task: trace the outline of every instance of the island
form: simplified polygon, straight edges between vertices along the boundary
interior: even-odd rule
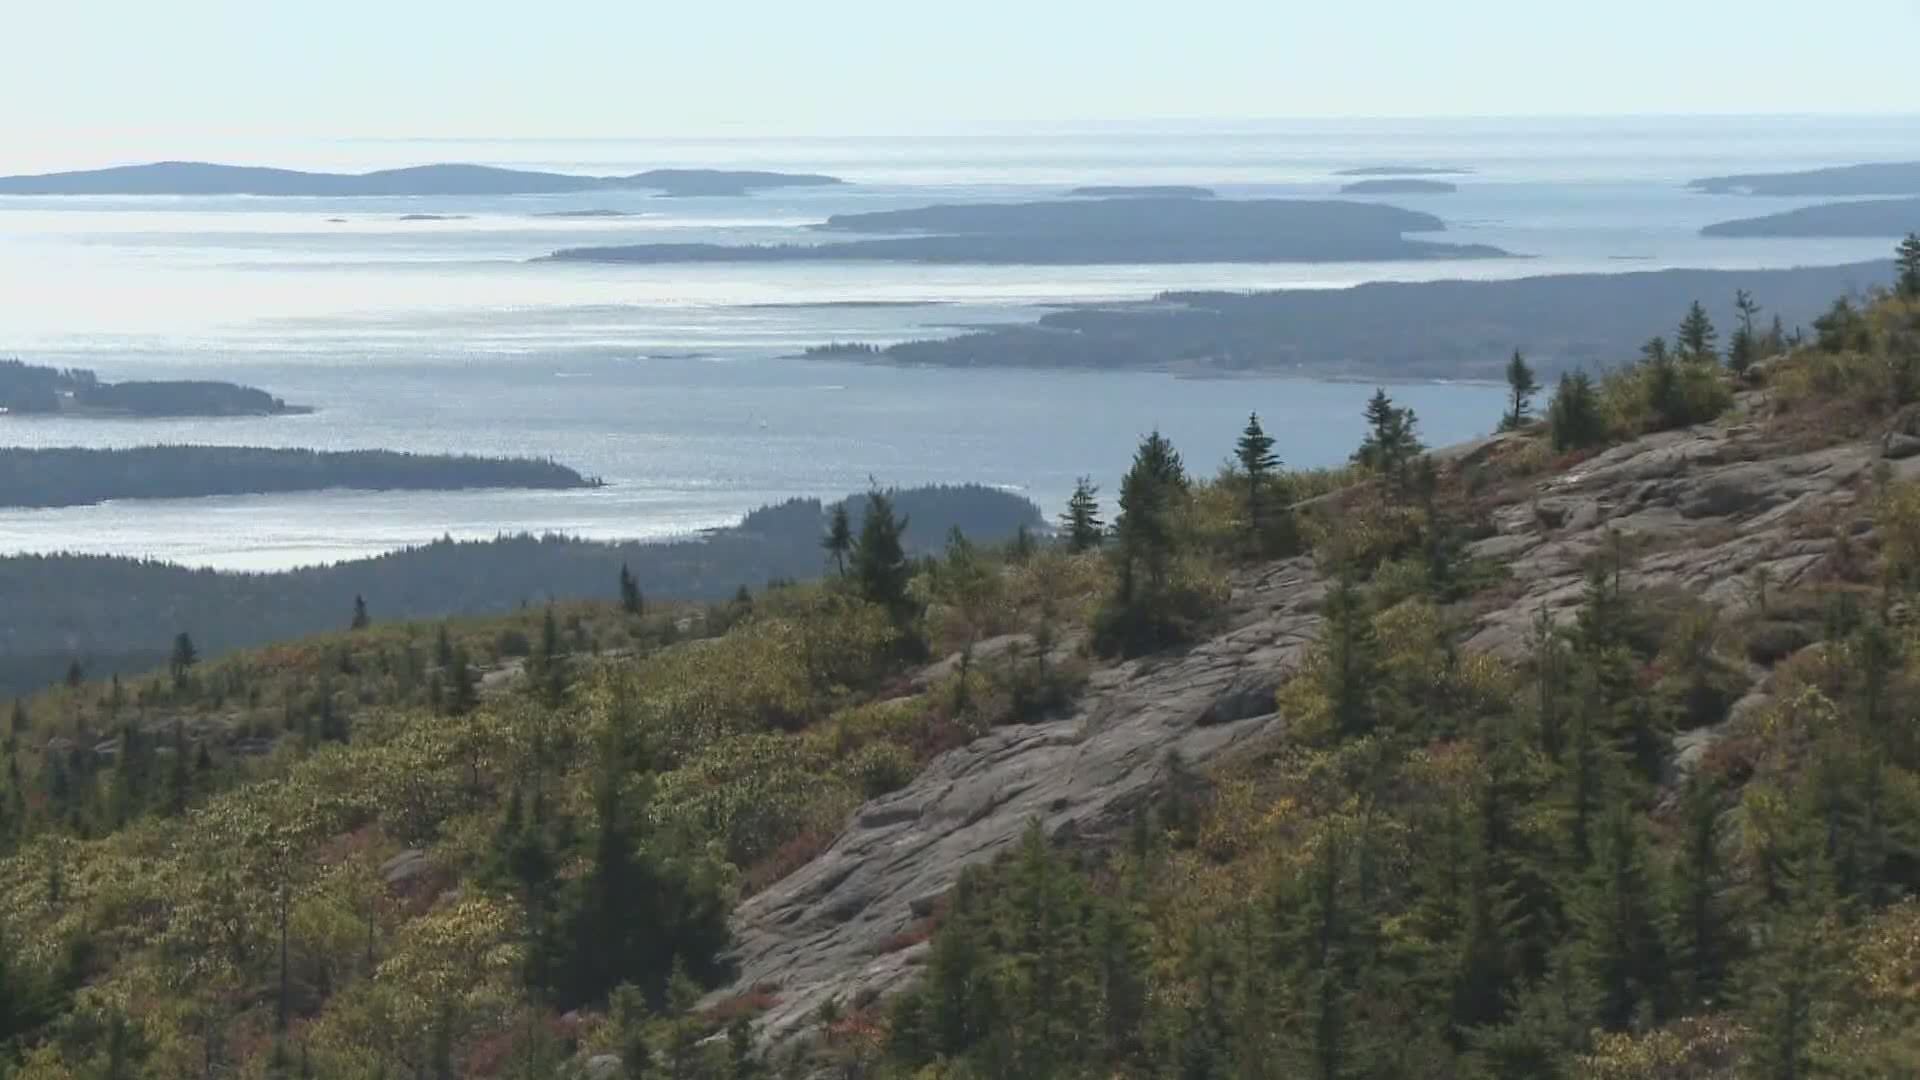
[[[1094,185],[1073,188],[1066,193],[1069,197],[1114,198],[1159,197],[1166,198],[1214,198],[1217,194],[1214,190],[1204,187],[1184,185]]]
[[[1821,204],[1778,213],[1711,224],[1701,230],[1702,235],[1714,237],[1876,237],[1897,238],[1920,230],[1920,197]]]
[[[636,217],[633,212],[605,208],[564,210],[537,212],[532,216],[546,218],[576,218],[583,219]]]
[[[404,222],[459,221],[472,219],[470,215],[451,215],[420,213],[400,215],[398,220]]]
[[[325,452],[303,449],[178,445],[121,449],[0,447],[0,508],[41,508],[87,505],[113,499],[143,499],[296,492],[340,488],[371,490],[461,490],[479,488],[564,489],[600,486],[597,482],[551,460],[414,454],[383,450]]]
[[[764,189],[837,185],[845,182],[833,176],[759,171],[691,169],[656,169],[625,176],[589,176],[501,168],[470,164],[435,164],[352,174],[317,172],[199,162],[173,161],[90,170],[0,177],[0,195],[40,195],[203,196],[236,195],[296,197],[450,196],[556,194],[601,190],[653,190],[667,196],[740,196]]]
[[[175,418],[301,415],[314,411],[309,407],[290,404],[260,389],[217,381],[150,381],[102,382],[93,371],[29,365],[18,360],[0,361],[0,416],[56,415],[105,418]]]
[[[1352,168],[1336,171],[1334,175],[1342,177],[1407,177],[1457,175],[1466,175],[1472,171],[1462,168],[1390,164]]]
[[[1910,162],[1861,164],[1791,172],[1740,174],[1695,179],[1686,186],[1704,193],[1816,197],[1920,195],[1920,161]]]
[[[775,245],[654,244],[567,248],[545,258],[559,261],[659,264],[664,263],[778,262],[842,260],[995,265],[1056,265],[1307,262],[1511,257],[1495,247],[1410,239],[1407,234],[1443,232],[1445,225],[1437,216],[1374,203],[1319,200],[1216,200],[1181,198],[1134,198],[994,204],[937,205],[913,209],[834,215],[814,228],[822,233],[860,235],[867,239]]]
[[[1732,301],[1744,289],[1764,307],[1763,320],[1779,316],[1787,328],[1806,325],[1830,306],[1833,297],[1887,285],[1893,276],[1884,261],[1850,265],[1782,270],[1676,270],[1540,276],[1510,280],[1375,283],[1340,289],[1296,289],[1249,293],[1213,291],[1164,293],[1147,302],[1074,306],[1048,313],[1034,322],[878,347],[856,342],[823,343],[802,354],[812,360],[935,366],[1158,370],[1191,376],[1224,377],[1252,375],[1381,380],[1464,379],[1500,380],[1513,349],[1522,349],[1539,372],[1551,374],[1583,366],[1593,372],[1633,358],[1648,338],[1669,334],[1695,298],[1723,328],[1737,323]]]
[[[1453,193],[1458,190],[1455,184],[1439,181],[1410,178],[1400,179],[1383,179],[1359,181],[1341,186],[1339,194],[1356,195],[1433,194]]]

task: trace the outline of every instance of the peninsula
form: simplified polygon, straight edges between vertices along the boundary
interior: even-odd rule
[[[1435,194],[1454,193],[1458,186],[1448,182],[1413,178],[1365,180],[1346,184],[1339,189],[1339,194],[1352,195]]]
[[[195,162],[161,162],[92,170],[0,177],[0,195],[195,195],[206,196],[239,195],[295,197],[460,196],[551,194],[607,190],[653,190],[667,196],[741,196],[763,189],[834,185],[845,181],[826,175],[734,170],[657,169],[624,176],[590,176],[500,168],[470,164],[435,164],[354,174],[316,172]]]
[[[563,249],[548,258],[561,261],[657,263],[858,260],[925,263],[1022,265],[1318,262],[1331,261],[1508,257],[1509,253],[1493,247],[1409,239],[1407,234],[1444,232],[1445,224],[1434,215],[1372,203],[1318,200],[1223,200],[1162,197],[1051,201],[1007,204],[961,204],[832,216],[814,229],[822,233],[858,235],[866,239],[784,245],[651,244]]]
[[[1184,185],[1093,185],[1073,188],[1066,193],[1069,197],[1102,198],[1214,198],[1217,194],[1212,188]]]
[[[1863,196],[1920,195],[1920,161],[1892,163],[1872,163],[1792,172],[1740,174],[1695,179],[1688,184],[1689,188],[1703,193],[1772,196],[1821,196],[1828,197]]]
[[[1344,177],[1382,177],[1464,175],[1472,171],[1462,168],[1391,164],[1352,168],[1337,171],[1334,175]]]
[[[1920,197],[1856,201],[1821,204],[1773,214],[1712,224],[1701,230],[1702,235],[1717,237],[1884,237],[1895,238],[1920,230]]]

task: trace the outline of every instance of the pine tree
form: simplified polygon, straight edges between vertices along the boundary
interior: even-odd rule
[[[1405,464],[1425,448],[1417,436],[1417,418],[1412,409],[1395,406],[1383,389],[1377,389],[1364,408],[1369,430],[1360,447],[1351,457],[1356,463],[1395,479],[1400,477]]]
[[[560,642],[558,628],[552,608],[548,606],[543,615],[540,646],[535,656],[534,669],[541,699],[549,708],[557,708],[564,703],[567,680],[567,661]]]
[[[1563,374],[1548,409],[1548,421],[1553,445],[1558,451],[1584,449],[1604,442],[1607,436],[1606,425],[1592,380],[1585,372],[1577,370]]]
[[[896,517],[891,498],[876,489],[868,494],[866,510],[858,537],[851,550],[851,566],[854,579],[863,598],[888,609],[899,622],[912,617],[914,606],[907,590],[912,577],[912,567],[904,552],[904,534],[908,524],[906,519]]]
[[[1372,732],[1380,719],[1377,694],[1381,679],[1379,647],[1374,630],[1371,610],[1352,573],[1342,573],[1326,598],[1321,639],[1325,657],[1323,688],[1329,703],[1330,734],[1344,739]]]
[[[454,649],[447,625],[443,623],[436,628],[435,653],[435,664],[444,669],[452,666],[454,659]]]
[[[1266,534],[1267,519],[1264,495],[1280,462],[1272,452],[1275,440],[1262,429],[1257,414],[1250,414],[1248,422],[1236,445],[1235,452],[1247,485],[1246,514],[1248,533],[1257,541]]]
[[[1911,300],[1920,298],[1920,233],[1909,233],[1897,248],[1897,260],[1898,272],[1896,290],[1901,297]]]
[[[624,613],[631,616],[638,616],[644,614],[644,600],[636,580],[627,565],[623,563],[620,569],[618,586],[620,602]]]
[[[1069,549],[1076,554],[1099,548],[1105,537],[1104,525],[1099,516],[1098,488],[1085,476],[1078,479],[1061,520]]]
[[[350,623],[350,629],[356,631],[367,629],[371,622],[364,597],[357,594],[354,598],[352,617]]]
[[[175,636],[170,659],[170,670],[176,686],[184,685],[189,671],[195,664],[198,658],[197,651],[189,635],[184,630]]]
[[[452,661],[448,669],[448,688],[446,692],[446,707],[450,715],[463,716],[473,711],[478,703],[476,680],[465,650],[456,646],[452,653]]]
[[[1696,1006],[1711,1006],[1724,988],[1738,938],[1728,899],[1732,878],[1721,851],[1723,834],[1721,820],[1725,801],[1712,782],[1696,775],[1681,794],[1681,847],[1673,869],[1670,909],[1675,932],[1675,967],[1683,975],[1685,996]]]
[[[1609,1030],[1624,1030],[1644,1011],[1657,1021],[1666,1014],[1668,961],[1653,902],[1652,884],[1639,824],[1625,800],[1615,800],[1601,823],[1592,863],[1572,898],[1569,911],[1575,934],[1574,953],[1580,972],[1597,993],[1597,1020]]]
[[[1117,572],[1114,593],[1096,618],[1095,639],[1103,651],[1136,654],[1164,643],[1180,632],[1168,596],[1169,577],[1178,552],[1177,509],[1188,495],[1189,483],[1180,455],[1157,429],[1141,442],[1128,473],[1122,479],[1112,555]]]
[[[1539,386],[1534,372],[1520,351],[1516,349],[1513,354],[1506,369],[1506,379],[1510,392],[1509,407],[1500,424],[1501,430],[1515,430],[1521,428],[1531,419],[1530,412],[1531,401]]]
[[[84,670],[79,660],[75,659],[70,662],[65,679],[66,685],[70,688],[77,688],[83,684],[85,676]]]
[[[830,512],[828,530],[820,543],[835,564],[839,576],[845,576],[847,558],[855,545],[846,503],[843,501],[835,504]]]
[[[1681,359],[1698,363],[1717,362],[1718,356],[1716,348],[1717,332],[1701,303],[1696,300],[1691,305],[1676,332]]]
[[[1731,338],[1728,353],[1728,366],[1737,375],[1744,376],[1758,357],[1760,346],[1754,327],[1754,319],[1762,310],[1747,290],[1736,290],[1735,307],[1740,319],[1740,324]]]

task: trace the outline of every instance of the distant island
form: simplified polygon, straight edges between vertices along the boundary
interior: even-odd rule
[[[521,195],[628,189],[653,190],[667,196],[740,196],[764,189],[842,184],[839,178],[823,175],[752,171],[689,169],[657,169],[625,176],[596,177],[465,164],[437,164],[353,174],[315,172],[194,162],[164,162],[92,170],[0,177],[0,195],[234,195],[324,197]]]
[[[1691,181],[1687,187],[1704,193],[1772,196],[1821,196],[1828,197],[1863,196],[1920,195],[1920,161],[1895,163],[1872,163],[1792,172],[1739,174],[1704,178]]]
[[[540,459],[427,455],[378,450],[328,452],[298,449],[181,445],[121,449],[0,447],[0,507],[44,508],[95,504],[106,500],[193,497],[294,492],[341,488],[372,490],[458,490],[478,488],[567,489],[598,486],[568,467]]]
[[[1340,289],[1296,289],[1255,293],[1175,292],[1139,304],[1078,306],[1048,313],[1038,321],[877,348],[859,343],[825,344],[806,351],[809,358],[909,365],[1158,370],[1197,376],[1280,375],[1323,378],[1500,380],[1511,352],[1519,347],[1543,374],[1581,367],[1594,371],[1632,359],[1650,337],[1667,333],[1696,298],[1721,327],[1733,325],[1735,290],[1746,289],[1764,308],[1762,319],[1780,317],[1788,328],[1805,324],[1826,310],[1834,297],[1890,283],[1892,273],[1884,263],[1801,269],[1740,271],[1679,270],[1543,276],[1511,280],[1375,283]]]
[[[1112,198],[1133,198],[1148,197],[1171,198],[1214,198],[1218,194],[1213,190],[1205,187],[1182,185],[1092,185],[1073,188],[1066,193],[1069,197]]]
[[[260,389],[216,381],[153,381],[101,382],[93,371],[29,365],[18,360],[0,361],[0,416],[60,415],[88,417],[178,418],[293,415],[312,413],[312,408],[290,404]]]
[[[1417,194],[1442,194],[1458,191],[1454,183],[1430,180],[1407,178],[1367,180],[1346,184],[1339,189],[1339,194],[1364,195]]]
[[[1702,235],[1717,237],[1882,237],[1895,238],[1920,230],[1920,197],[1821,204],[1773,214],[1712,224],[1701,230]]]
[[[1411,165],[1379,165],[1345,169],[1335,172],[1334,176],[1347,177],[1408,177],[1454,175],[1468,175],[1472,170],[1460,168]]]
[[[403,222],[449,221],[471,220],[471,215],[448,215],[420,213],[402,215],[397,219]]]
[[[786,245],[651,244],[564,249],[547,258],[564,262],[685,263],[857,260],[958,264],[1043,265],[1303,262],[1510,257],[1498,248],[1409,239],[1405,234],[1442,232],[1446,225],[1436,216],[1373,203],[1300,200],[1217,200],[1182,198],[1136,198],[997,204],[936,205],[915,209],[836,215],[816,227],[817,231],[887,238]]]
[[[619,218],[635,216],[632,212],[605,208],[550,211],[534,213],[534,217],[553,218]]]

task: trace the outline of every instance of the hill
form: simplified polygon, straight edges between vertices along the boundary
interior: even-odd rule
[[[1702,235],[1725,237],[1898,237],[1920,230],[1920,198],[1844,202],[1818,205],[1767,215],[1712,224],[1701,229]]]
[[[1415,419],[1381,395],[1352,468],[1319,474],[1193,476],[1157,435],[1139,445],[1116,530],[998,551],[955,540],[939,557],[906,561],[879,512],[842,579],[769,589],[702,612],[588,605],[452,627],[373,625],[103,684],[64,685],[23,703],[10,725],[0,866],[8,1026],[24,1075],[607,1076],[1160,1076],[1744,1077],[1911,1074],[1920,901],[1920,741],[1905,721],[1920,704],[1913,615],[1920,565],[1920,382],[1907,333],[1920,299],[1883,297],[1827,318],[1818,339],[1729,372],[1715,356],[1659,353],[1593,381],[1569,376],[1545,416],[1481,443],[1424,454]]]
[[[1920,195],[1920,162],[1862,164],[1793,172],[1741,174],[1696,179],[1688,184],[1690,188],[1708,193],[1774,196],[1835,196]]]
[[[354,595],[365,596],[383,621],[508,612],[535,602],[612,596],[624,565],[647,597],[704,601],[728,598],[742,585],[818,577],[828,565],[820,544],[830,510],[817,500],[797,500],[749,513],[737,526],[677,542],[610,544],[553,536],[507,536],[488,541],[441,541],[372,558],[275,573],[228,573],[118,557],[21,555],[0,557],[0,596],[6,596],[6,617],[0,620],[0,692],[38,686],[58,678],[76,661],[94,675],[141,670],[161,660],[172,633],[189,631],[208,655],[341,626]],[[955,526],[984,541],[1006,540],[1023,527],[1038,533],[1045,525],[1030,501],[996,489],[968,486],[895,491],[895,503],[908,519],[907,545],[916,552],[937,550]],[[865,500],[852,499],[852,516],[857,526]]]
[[[84,505],[115,499],[177,498],[349,488],[367,490],[461,490],[477,488],[567,489],[594,486],[595,482],[560,464],[540,459],[418,454],[373,450],[331,452],[296,449],[173,445],[118,449],[0,447],[0,507],[52,507]]]
[[[1635,354],[1646,339],[1670,332],[1679,313],[1698,298],[1723,325],[1731,322],[1734,293],[1744,288],[1789,327],[1804,324],[1822,312],[1833,297],[1887,284],[1893,279],[1886,264],[1872,263],[1775,271],[1676,270],[1614,274],[1553,275],[1510,280],[1367,284],[1350,288],[1289,290],[1255,293],[1195,292],[1165,294],[1143,305],[1073,307],[1047,314],[1034,323],[971,332],[944,339],[906,342],[875,351],[828,350],[818,355],[903,364],[1157,369],[1196,374],[1274,374],[1387,380],[1408,378],[1501,379],[1506,358],[1518,347],[1545,370],[1608,366]]]
[[[548,257],[560,261],[660,263],[680,262],[870,260],[942,263],[1051,265],[1129,263],[1270,262],[1506,257],[1508,253],[1483,245],[1461,245],[1409,239],[1406,234],[1443,232],[1445,224],[1435,216],[1371,203],[1297,200],[1227,200],[1188,198],[1105,198],[1010,204],[962,204],[833,216],[816,228],[826,233],[873,235],[904,234],[894,238],[784,245],[652,244],[564,249]]]
[[[192,162],[161,162],[92,170],[0,177],[0,195],[245,195],[291,197],[454,196],[548,194],[621,189],[654,189],[671,196],[744,195],[760,189],[840,184],[844,181],[824,175],[732,170],[658,169],[625,176],[585,176],[464,164],[436,164],[349,174]]]

